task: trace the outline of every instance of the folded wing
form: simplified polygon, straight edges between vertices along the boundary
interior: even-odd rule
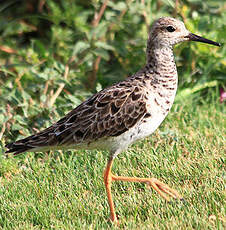
[[[104,137],[117,136],[125,132],[136,124],[146,113],[146,104],[144,99],[145,95],[141,88],[137,86],[133,87],[130,82],[124,81],[105,89],[94,95],[73,110],[60,120],[48,128],[36,134],[7,145],[6,147],[9,149],[6,153],[14,152],[14,155],[30,150],[40,151],[54,147],[69,146],[78,143],[85,143],[92,142],[100,138]]]

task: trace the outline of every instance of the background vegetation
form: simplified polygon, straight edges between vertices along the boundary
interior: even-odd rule
[[[226,32],[226,2],[221,0],[186,0],[182,1],[160,0],[101,0],[84,1],[73,0],[1,1],[0,10],[0,152],[4,153],[4,144],[24,137],[48,126],[97,91],[136,72],[145,62],[145,53],[147,36],[151,23],[160,16],[171,16],[181,19],[192,32],[225,44]],[[219,104],[219,87],[224,89],[226,69],[226,45],[219,48],[204,44],[184,43],[175,47],[175,54],[179,75],[179,87],[176,103],[169,117],[156,135],[132,147],[129,155],[123,154],[114,169],[121,175],[149,176],[153,173],[157,177],[162,177],[175,182],[174,188],[180,187],[181,193],[188,197],[189,206],[167,206],[159,197],[151,196],[143,185],[115,185],[114,189],[118,196],[116,200],[121,218],[121,226],[125,228],[140,229],[145,225],[147,229],[154,228],[191,229],[224,228],[223,197],[223,161],[225,121],[223,117],[225,104]],[[54,153],[50,156],[43,154],[32,154],[20,156],[15,159],[0,158],[0,227],[8,229],[53,229],[110,228],[111,224],[107,222],[108,207],[101,178],[106,159],[101,153],[85,151],[75,152],[66,151]],[[81,201],[88,197],[87,206]],[[142,152],[137,157],[136,152]],[[185,165],[180,163],[185,160]]]

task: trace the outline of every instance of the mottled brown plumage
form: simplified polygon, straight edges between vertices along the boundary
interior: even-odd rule
[[[93,96],[70,112],[63,118],[48,128],[36,134],[6,146],[12,150],[10,151],[16,150],[15,154],[17,154],[24,150],[25,143],[28,148],[39,148],[48,146],[51,150],[51,147],[56,147],[60,149],[63,146],[68,146],[96,141],[97,139],[117,136],[127,131],[146,115],[147,111],[145,100],[147,100],[146,91],[143,90],[144,85],[133,85],[135,80],[128,79],[128,80],[121,82],[103,90]]]

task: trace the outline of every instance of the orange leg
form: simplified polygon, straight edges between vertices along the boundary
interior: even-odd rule
[[[167,185],[157,179],[153,178],[142,178],[132,177],[116,176],[112,174],[111,175],[111,170],[113,162],[113,158],[110,158],[107,164],[107,166],[104,173],[104,181],[107,193],[108,201],[110,208],[110,217],[113,222],[117,221],[117,218],[115,213],[115,209],[111,193],[111,187],[112,181],[121,181],[138,182],[147,183],[147,185],[152,187],[153,189],[157,191],[158,194],[168,201],[170,201],[170,200],[168,196],[170,196],[176,199],[182,199],[182,196],[175,190],[171,188]]]

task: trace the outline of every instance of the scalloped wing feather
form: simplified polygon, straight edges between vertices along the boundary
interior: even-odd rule
[[[13,152],[16,154],[29,150],[36,149],[44,149],[53,147],[70,146],[79,143],[88,143],[93,142],[100,138],[118,136],[127,131],[137,123],[147,112],[145,100],[145,91],[140,87],[136,86],[129,81],[124,81],[103,90],[89,98],[89,99],[81,104],[57,122],[48,128],[36,134],[10,144],[9,143],[6,147],[10,149],[5,153]]]

